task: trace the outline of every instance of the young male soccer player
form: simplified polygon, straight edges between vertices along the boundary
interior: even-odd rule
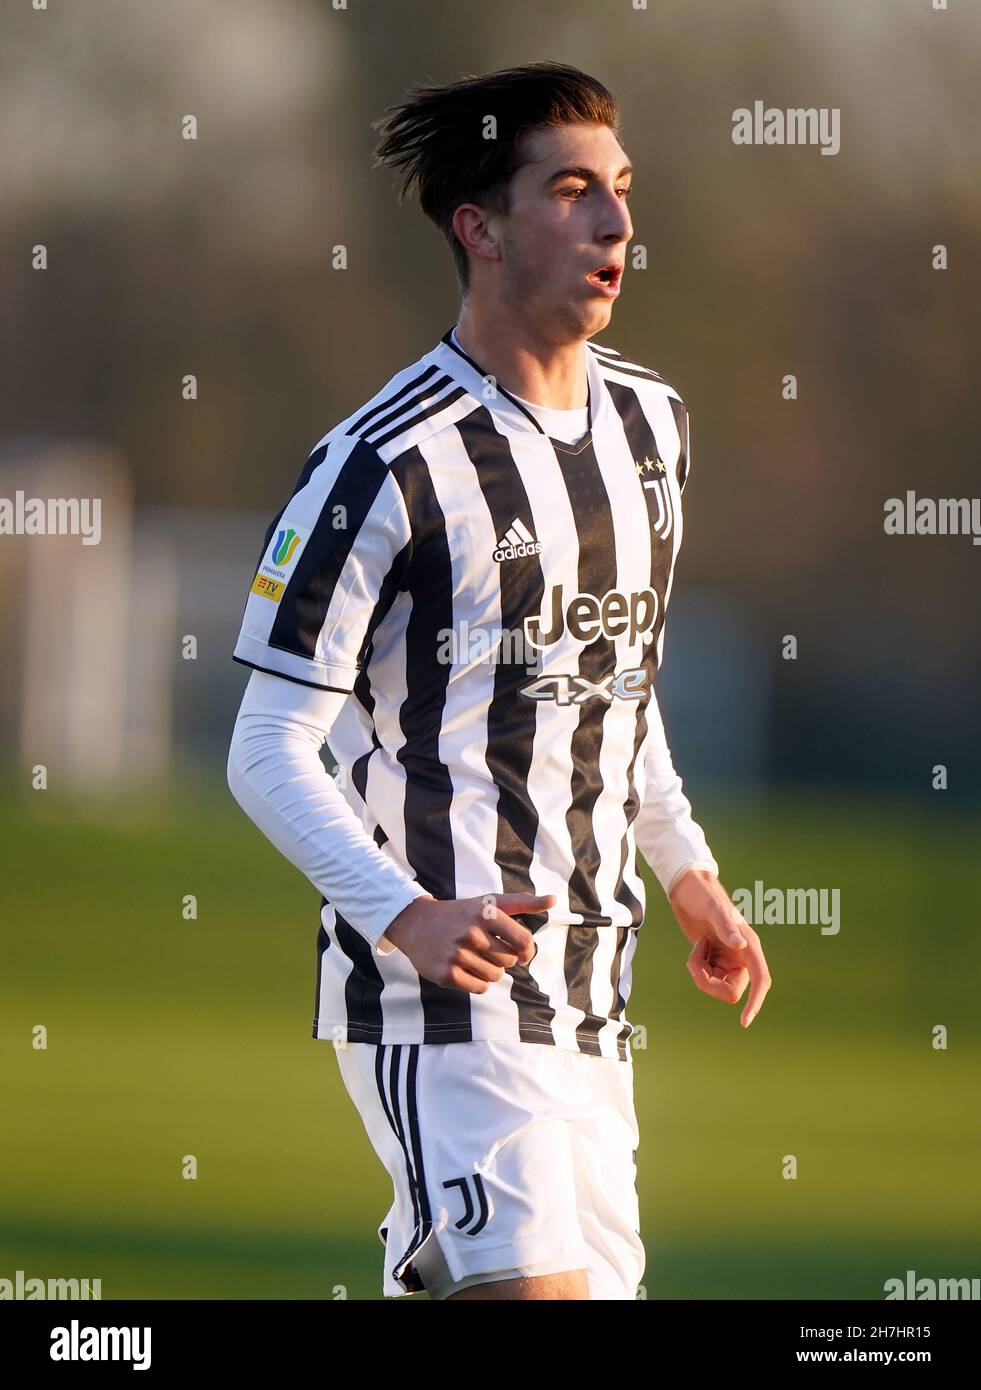
[[[645,896],[635,854],[641,849],[692,947],[688,966],[700,990],[734,1004],[751,985],[741,1023],[751,1023],[771,982],[758,938],[733,907],[674,770],[654,693],[689,472],[687,407],[662,377],[589,340],[608,326],[633,230],[626,202],[632,180],[613,97],[597,80],[563,64],[540,63],[415,91],[384,123],[377,160],[399,172],[452,246],[464,297],[457,325],[319,441],[267,535],[234,656],[253,670],[233,735],[227,771],[233,794],[266,835],[323,892],[314,1037],[335,1040],[342,1078],[393,1181],[393,1204],[380,1226],[386,1295],[428,1290],[433,1298],[634,1299],[644,1267],[635,1181],[637,1137],[626,1005]],[[326,739],[342,774],[335,784],[319,759]]]

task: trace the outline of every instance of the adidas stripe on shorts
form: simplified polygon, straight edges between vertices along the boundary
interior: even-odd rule
[[[377,1230],[385,1248],[383,1293],[392,1297],[426,1290],[436,1299],[473,1284],[521,1276],[586,1269],[592,1299],[635,1300],[644,1268],[636,1178],[637,1123],[633,1105],[633,1062],[517,1042],[484,1040],[449,1044],[346,1044],[335,1049],[343,1081],[359,1112],[373,1146],[393,1181],[393,1202]]]

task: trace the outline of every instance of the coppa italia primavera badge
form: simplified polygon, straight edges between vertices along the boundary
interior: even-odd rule
[[[278,603],[284,593],[288,577],[287,569],[302,543],[302,538],[293,527],[280,529],[270,552],[270,559],[261,565],[250,591]]]

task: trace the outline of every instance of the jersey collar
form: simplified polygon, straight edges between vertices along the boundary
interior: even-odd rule
[[[476,403],[490,412],[506,430],[539,435],[550,439],[538,419],[498,383],[495,398],[488,399],[487,372],[475,361],[452,341],[453,324],[444,334],[431,356],[435,364],[463,386]],[[589,446],[597,432],[609,419],[612,404],[595,355],[587,342],[585,350],[588,396],[587,431],[583,439],[574,445],[550,438],[553,448],[576,455]]]

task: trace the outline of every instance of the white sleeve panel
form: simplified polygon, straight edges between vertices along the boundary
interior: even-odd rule
[[[352,691],[360,667],[362,647],[370,627],[383,618],[404,578],[412,533],[401,488],[372,447],[356,437],[341,437],[314,451],[289,502],[271,526],[247,602],[234,657],[256,669],[327,689]]]
[[[691,805],[683,792],[681,779],[674,769],[659,708],[653,688],[646,713],[651,732],[647,744],[641,808],[634,822],[635,843],[667,894],[683,873],[692,868],[705,868],[718,875],[719,869],[701,828],[693,818]]]
[[[377,847],[321,762],[319,753],[347,696],[345,692],[319,690],[255,670],[250,679],[234,726],[227,766],[228,784],[239,805],[273,844],[382,955],[396,949],[382,934],[395,917],[414,899],[429,894]]]

